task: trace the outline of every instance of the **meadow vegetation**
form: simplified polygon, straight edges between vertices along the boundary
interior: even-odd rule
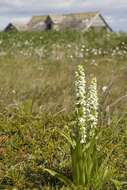
[[[112,168],[116,180],[122,181],[122,190],[126,190],[127,186],[125,182],[127,181],[127,176],[126,172],[127,168],[127,126],[127,87],[126,83],[127,79],[127,34],[123,33],[110,33],[100,32],[102,33],[90,32],[82,33],[75,31],[56,32],[52,31],[51,32],[33,33],[0,33],[0,189],[5,189],[9,190],[14,189],[37,189],[52,190],[57,189],[66,190],[70,190],[72,187],[64,187],[62,183],[56,178],[51,176],[43,170],[45,167],[53,169],[72,179],[71,163],[70,148],[64,138],[59,135],[58,129],[62,132],[67,132],[70,125],[74,118],[74,106],[75,102],[74,89],[75,72],[80,63],[85,69],[87,80],[89,84],[93,75],[97,77],[98,85],[99,107],[99,127],[102,131],[102,138],[99,139],[98,153],[105,156],[112,150],[108,163]],[[111,183],[106,183],[102,190],[115,190]],[[83,189],[78,186],[78,190]]]

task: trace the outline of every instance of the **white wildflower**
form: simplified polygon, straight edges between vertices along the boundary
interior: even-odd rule
[[[102,89],[103,92],[107,92],[106,91],[108,87],[107,86],[103,86]]]
[[[79,128],[77,129],[79,134],[80,142],[81,143],[85,143],[86,141],[86,135],[87,137],[86,130],[86,83],[84,70],[82,66],[79,66],[78,68],[78,72],[76,72],[75,90],[76,92],[76,113],[78,121],[78,126]],[[74,135],[77,136],[77,134]]]
[[[68,44],[67,47],[70,48],[73,46],[70,44]]]
[[[76,117],[76,121],[74,129],[72,132],[72,136],[74,137],[76,141],[78,140],[81,144],[85,144],[89,138],[95,134],[95,130],[97,126],[98,120],[98,104],[97,87],[97,83],[96,78],[93,78],[91,82],[91,84],[89,88],[89,92],[87,96],[86,93],[86,83],[84,70],[82,66],[79,66],[78,68],[78,72],[76,72],[75,90],[76,94],[76,102],[75,109]]]
[[[98,119],[98,103],[97,88],[97,82],[96,78],[93,78],[91,82],[91,84],[89,88],[89,90],[87,102],[87,116],[88,126],[88,130],[90,134],[90,136],[94,135],[95,128],[97,127]]]
[[[27,39],[24,43],[24,45],[29,45],[29,41]]]
[[[16,91],[14,90],[11,91],[13,92],[11,93],[16,94]]]
[[[84,52],[84,48],[81,48],[81,52]]]
[[[97,55],[98,54],[96,50],[94,53],[94,55]]]
[[[97,62],[95,62],[97,61],[93,59],[91,62],[91,65],[98,66]]]
[[[82,47],[84,50],[86,46],[83,44]]]

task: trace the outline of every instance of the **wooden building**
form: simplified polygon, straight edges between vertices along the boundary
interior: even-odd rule
[[[85,31],[91,28],[91,29],[98,30],[96,31],[103,29],[109,32],[113,31],[112,30],[102,15],[98,12],[91,12],[87,13],[79,13],[73,14],[57,15],[33,16],[29,23],[28,24],[28,30],[32,31],[36,31],[53,30],[58,30],[58,31],[62,30],[71,29]]]
[[[28,31],[28,27],[27,24],[14,23],[10,23],[5,27],[4,31],[7,32],[19,32]]]

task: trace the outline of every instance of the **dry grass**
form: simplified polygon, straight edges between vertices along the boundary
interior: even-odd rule
[[[37,59],[33,57],[28,59],[24,59],[24,57],[20,57],[20,59],[11,57],[4,58],[0,59],[0,92],[1,98],[0,102],[1,108],[20,104],[28,100],[33,100],[33,112],[40,112],[38,111],[47,112],[59,112],[61,109],[67,112],[72,109],[74,100],[73,86],[74,76],[75,71],[79,63],[83,64],[86,70],[87,75],[92,74],[97,76],[99,85],[98,86],[99,94],[102,100],[105,94],[102,90],[104,86],[112,86],[106,95],[106,105],[111,104],[115,101],[122,96],[126,95],[127,91],[126,80],[127,64],[127,60],[122,60],[117,57],[113,58],[104,57],[104,58],[95,58],[93,63],[93,58],[85,60],[86,59],[74,60],[69,60],[67,63],[66,60],[56,61],[55,62],[44,60],[37,61]],[[125,110],[127,105],[126,102],[126,98],[117,105],[121,110]]]
[[[126,83],[127,77],[127,60],[124,51],[127,47],[127,37],[125,34],[117,35],[112,33],[110,37],[106,33],[100,41],[100,36],[98,33],[96,36],[91,33],[83,35],[73,32],[57,33],[17,34],[0,34],[0,41],[3,41],[0,47],[0,129],[0,141],[1,145],[0,152],[0,181],[0,188],[9,190],[16,186],[20,189],[32,189],[36,187],[40,189],[49,183],[58,186],[59,182],[44,175],[39,167],[47,165],[59,170],[63,170],[65,174],[70,175],[69,159],[68,154],[64,154],[69,150],[64,141],[53,130],[58,128],[63,129],[71,119],[74,102],[74,79],[78,64],[83,64],[88,78],[92,78],[92,75],[96,75],[98,82],[98,90],[100,103],[101,123],[107,126],[107,118],[112,121],[112,127],[117,124],[118,128],[114,130],[118,133],[116,138],[112,128],[105,131],[104,136],[104,142],[108,142],[104,151],[110,151],[110,147],[118,143],[118,148],[114,154],[113,166],[119,167],[118,178],[126,179],[125,172],[125,148],[126,136],[125,132],[127,107],[127,87]],[[112,56],[113,50],[118,46],[120,50]],[[106,112],[107,105],[110,105],[110,112]],[[93,54],[101,48],[101,54]],[[55,189],[46,186],[45,189]],[[88,49],[92,48],[88,54],[87,53]],[[109,143],[112,137],[112,144]],[[124,42],[124,47],[120,45]],[[70,189],[65,187],[61,189]],[[102,52],[107,50],[107,53]],[[43,48],[44,53],[41,52]]]

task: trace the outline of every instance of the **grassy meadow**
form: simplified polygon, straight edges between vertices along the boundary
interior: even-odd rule
[[[71,166],[69,146],[64,139],[57,132],[57,128],[62,131],[66,131],[69,124],[73,119],[73,114],[75,101],[74,88],[75,72],[79,64],[84,65],[86,76],[89,81],[93,76],[97,76],[98,85],[99,107],[99,127],[103,128],[103,137],[99,142],[99,147],[103,148],[103,154],[109,153],[112,148],[115,148],[109,160],[111,166],[115,172],[115,178],[123,182],[122,186],[122,190],[126,190],[127,174],[126,172],[127,168],[127,102],[127,34],[123,33],[109,33],[101,32],[97,33],[93,31],[82,33],[75,31],[53,32],[31,33],[28,32],[24,33],[0,33],[0,189],[12,190],[13,189],[29,190],[33,189],[42,190],[53,190],[57,189],[66,190],[70,190],[70,187],[64,187],[62,183],[57,179],[49,175],[43,171],[44,167],[52,168],[62,173],[71,178]],[[111,183],[104,185],[103,190],[115,190]],[[78,190],[83,188],[76,188]]]

